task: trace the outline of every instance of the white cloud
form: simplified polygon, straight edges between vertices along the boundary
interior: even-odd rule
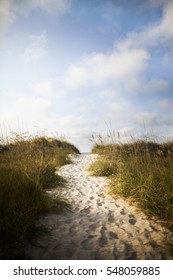
[[[49,80],[45,80],[31,85],[31,90],[37,95],[48,97],[54,96],[55,92],[53,85],[53,80],[51,79],[47,79]]]
[[[137,124],[144,125],[156,125],[157,123],[157,114],[153,112],[139,112],[134,115],[134,120],[135,120]]]
[[[22,93],[13,89],[14,90],[8,89],[10,90],[4,90],[0,91],[1,100],[2,102],[2,98],[3,99],[7,100],[8,104],[10,102],[8,101],[14,99],[12,98],[17,98],[22,97]]]
[[[98,125],[98,122],[99,121],[88,118],[85,118],[85,117],[81,115],[77,116],[71,115],[68,115],[61,117],[56,120],[58,124],[58,127],[65,131],[69,130],[74,132],[79,131],[83,132],[89,130],[87,129],[91,129],[91,125],[92,126]]]
[[[29,61],[37,59],[41,57],[45,54],[45,52],[42,48],[28,47],[25,49],[24,55],[27,61]]]
[[[151,93],[154,92],[165,92],[169,90],[170,86],[168,81],[161,79],[154,79],[152,80],[147,82],[144,87],[144,91]]]
[[[75,65],[71,67],[70,67],[65,77],[65,78],[64,82],[67,88],[70,89],[74,90],[88,83],[89,79],[89,72],[88,74],[87,70],[80,66],[75,66]]]
[[[171,28],[172,24],[173,5],[173,1],[171,0],[169,1],[165,1],[163,7],[163,14],[161,22],[153,24],[153,25],[143,31],[139,32],[132,32],[128,34],[125,40],[124,39],[119,42],[116,43],[116,47],[119,49],[128,49],[136,47],[140,48],[142,47],[143,48],[152,47],[159,44],[162,45],[166,46],[170,48],[173,44],[173,29]]]
[[[163,60],[164,65],[168,66],[166,65],[168,65],[172,66],[173,64],[173,54],[170,50],[168,53],[167,51],[164,55]],[[172,50],[173,52],[173,48],[172,46]]]
[[[155,8],[155,7],[164,5],[165,3],[169,1],[170,0],[147,0],[144,4],[144,5]]]
[[[149,54],[144,50],[140,49],[136,49],[126,50],[128,49],[121,51],[114,51],[109,54],[96,53],[86,56],[78,65],[74,65],[67,71],[66,76],[64,80],[64,84],[67,89],[74,89],[91,84],[95,86],[102,85],[107,82],[112,80],[113,81],[122,81],[126,80],[126,82],[134,77],[140,75],[142,71],[146,68],[146,63],[149,58]]]
[[[67,91],[89,86],[99,86],[112,81],[116,86],[122,83],[127,92],[130,88],[145,93],[158,93],[168,91],[170,87],[169,82],[163,79],[156,79],[144,80],[141,75],[147,68],[150,57],[149,48],[158,45],[166,45],[169,49],[173,43],[173,30],[171,26],[173,10],[173,1],[164,1],[160,0],[158,4],[163,6],[163,15],[160,21],[140,32],[129,33],[126,38],[117,41],[114,50],[108,54],[100,53],[92,53],[84,58],[78,63],[71,66],[66,73],[64,80],[64,87]],[[152,0],[150,4],[156,6],[156,1]]]
[[[0,34],[1,36],[6,29],[15,19],[15,14],[12,9],[12,1],[10,0],[1,0],[0,3]]]
[[[44,116],[48,116],[51,111],[51,105],[50,100],[45,99],[41,98],[28,97],[24,97],[16,102],[15,109],[17,112],[24,116],[30,117],[31,115],[33,118],[33,113],[34,115],[34,116],[38,116],[37,118],[39,119],[43,117]]]
[[[94,54],[89,57],[85,60],[86,67],[88,68],[88,72],[91,73],[93,82],[97,84],[108,81],[109,80],[119,80],[121,81],[125,79],[129,79],[136,75],[145,69],[146,63],[146,62],[149,58],[149,56],[147,52],[141,49],[131,49],[133,50],[119,51],[114,51],[110,54],[106,55],[102,54]]]
[[[172,24],[173,7],[173,1],[171,0],[165,2],[168,2],[165,5],[163,13],[164,13],[163,15],[163,19],[160,25],[160,29],[164,36],[165,33],[166,35],[171,37],[173,40],[173,29],[171,28]]]
[[[109,100],[105,100],[105,105],[103,109],[102,116],[102,117],[105,122],[109,122],[111,125],[115,125],[116,127],[116,129],[118,129],[125,125],[125,126],[129,125],[130,121],[131,121],[131,117],[134,113],[134,109],[133,104],[127,99],[126,101],[124,97],[118,98],[115,95],[115,98],[110,101]]]
[[[170,102],[170,100],[166,99],[162,99],[158,101],[158,104],[161,109],[166,110],[170,109],[172,105]]]
[[[161,121],[162,123],[161,124],[168,126],[170,126],[172,129],[173,123],[173,114],[168,114],[170,115],[163,116]]]
[[[8,27],[8,26],[12,24],[18,17],[27,15],[35,9],[39,9],[44,11],[50,16],[56,16],[56,17],[61,15],[67,13],[70,7],[71,3],[72,0],[25,0],[21,1],[11,0],[0,0],[0,36]]]
[[[123,100],[125,101],[120,101],[116,100],[118,101],[114,101],[110,104],[109,109],[110,110],[109,113],[111,112],[111,114],[114,114],[126,112],[126,113],[131,111],[132,110],[131,103],[127,101]]]
[[[45,46],[47,42],[47,36],[45,31],[42,31],[40,35],[31,35],[30,37],[30,41],[29,45],[25,48],[24,53],[24,57],[26,61],[30,61],[35,60],[45,55],[46,51],[45,50]]]
[[[45,10],[48,14],[53,15],[62,14],[66,13],[69,9],[71,2],[71,0],[27,0],[28,4],[31,10],[32,9],[37,9],[37,8]]]
[[[114,88],[109,87],[105,87],[107,88],[105,89],[100,92],[100,96],[103,96],[104,97],[111,102],[113,100],[116,98],[120,97],[121,93],[120,95],[120,91],[117,87],[117,90],[114,86]]]
[[[143,81],[139,79],[132,79],[128,85],[129,88],[136,92],[140,92],[144,93],[151,94],[163,93],[168,92],[169,88],[170,90],[170,85],[169,81],[162,79],[156,79]]]
[[[50,100],[45,99],[41,98],[29,97],[22,97],[12,104],[12,105],[5,109],[2,108],[1,111],[0,121],[5,123],[14,124],[16,123],[18,119],[24,123],[29,123],[31,127],[38,124],[39,123],[44,125],[44,122],[49,119],[49,117],[51,114],[52,110],[52,106]]]

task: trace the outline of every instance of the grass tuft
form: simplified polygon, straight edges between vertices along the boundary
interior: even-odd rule
[[[173,224],[173,146],[173,142],[162,143],[162,144],[151,141],[139,140],[123,144],[121,143],[109,144],[101,142],[101,144],[97,143],[93,146],[92,152],[100,155],[97,161],[90,166],[91,174],[98,176],[109,176],[111,193],[117,196],[122,196],[138,202],[139,207],[146,210],[150,214],[154,215],[169,226]]]
[[[68,207],[68,203],[59,197],[55,199],[52,198],[47,195],[45,190],[48,189],[62,186],[64,182],[63,178],[55,174],[55,168],[71,162],[68,154],[75,153],[79,153],[78,149],[68,142],[51,138],[41,137],[25,139],[25,137],[16,134],[16,139],[12,142],[7,141],[4,145],[5,140],[1,139],[2,144],[0,146],[0,259],[6,259],[4,258],[13,259],[18,258],[18,253],[21,249],[21,245],[24,238],[34,225],[36,220],[40,214],[52,210],[60,211]]]

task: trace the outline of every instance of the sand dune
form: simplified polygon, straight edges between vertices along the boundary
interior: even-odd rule
[[[50,230],[42,236],[35,240],[33,244],[27,247],[27,258],[36,259],[84,259],[88,260],[99,259],[155,259],[172,259],[165,243],[167,236],[169,236],[169,232],[163,228],[157,223],[148,219],[146,215],[142,213],[123,199],[114,199],[109,195],[107,186],[108,182],[107,178],[89,176],[86,170],[89,164],[96,159],[97,155],[81,155],[77,156],[73,156],[73,164],[65,165],[56,172],[67,180],[67,187],[61,190],[61,195],[67,198],[72,205],[72,213],[68,212],[60,214],[48,214],[40,219],[40,223]],[[60,190],[55,189],[49,195],[56,196]]]

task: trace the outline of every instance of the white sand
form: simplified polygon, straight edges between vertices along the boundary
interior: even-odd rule
[[[68,212],[60,214],[48,214],[41,219],[40,223],[50,230],[42,236],[35,240],[33,244],[27,247],[27,258],[36,259],[84,259],[88,260],[97,259],[172,259],[165,245],[166,238],[172,234],[155,222],[147,219],[146,215],[138,211],[122,199],[114,199],[109,195],[107,186],[108,182],[108,178],[90,176],[86,170],[90,163],[96,159],[97,155],[80,155],[73,158],[74,163],[64,166],[57,171],[58,174],[63,176],[67,181],[67,187],[61,190],[57,189],[53,190],[50,194],[56,196],[60,191],[63,197],[67,198],[72,205],[73,212]]]

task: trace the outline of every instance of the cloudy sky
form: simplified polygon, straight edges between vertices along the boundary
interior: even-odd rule
[[[139,137],[141,133],[150,133],[168,139],[173,136],[173,27],[173,0],[43,0],[0,0],[0,127],[3,134],[7,134],[11,131],[27,131],[34,133],[47,129],[48,134],[62,136],[71,141],[82,151],[89,151],[90,143],[89,139],[92,134],[106,134],[109,130],[119,132],[123,140],[128,136]]]

